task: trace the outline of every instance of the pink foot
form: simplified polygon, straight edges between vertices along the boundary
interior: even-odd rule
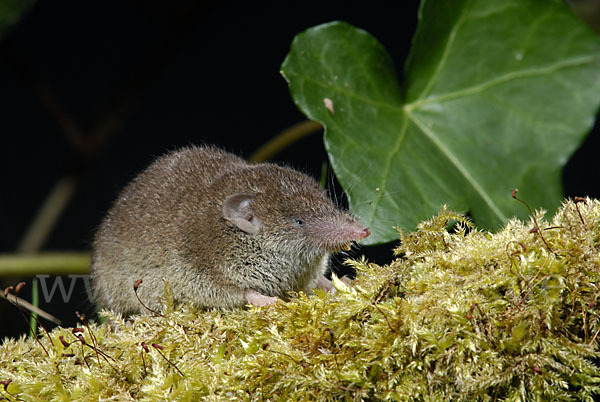
[[[343,276],[343,277],[339,279],[346,285],[349,287],[351,287],[353,282],[353,280],[346,276]]]
[[[328,292],[333,292],[336,290],[335,289],[332,282],[324,276],[321,276],[318,281],[317,284],[318,287]]]
[[[318,280],[317,285],[318,287],[323,289],[327,291],[328,292],[335,293],[336,290],[332,282],[324,276],[323,276]],[[351,287],[352,283],[352,280],[346,276],[344,276],[339,279],[344,283],[344,284],[350,287]]]
[[[248,289],[244,291],[244,296],[248,303],[255,306],[261,307],[276,303],[280,300],[276,297],[267,296],[260,293],[252,289]]]

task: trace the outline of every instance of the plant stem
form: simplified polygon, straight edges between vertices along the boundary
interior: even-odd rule
[[[89,274],[90,262],[90,255],[86,252],[45,252],[37,254],[0,254],[0,276],[33,276],[41,274],[53,275],[66,274],[74,274],[82,275]]]
[[[248,159],[250,162],[257,163],[266,161],[278,153],[283,149],[304,137],[317,132],[322,129],[322,125],[315,121],[309,120],[305,120],[284,130],[264,144],[251,155]]]
[[[32,305],[39,308],[39,304],[38,283],[37,278],[33,278],[32,285]],[[31,312],[29,329],[30,327],[30,336],[35,337],[37,333],[37,313]]]

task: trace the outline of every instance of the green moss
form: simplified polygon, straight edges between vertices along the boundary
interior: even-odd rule
[[[298,295],[289,302],[262,308],[199,311],[187,305],[174,310],[167,291],[166,317],[139,316],[128,323],[106,311],[109,325],[90,324],[100,349],[110,357],[97,356],[93,349],[78,342],[66,347],[59,341],[60,334],[69,343],[77,340],[71,329],[58,328],[51,332],[52,346],[47,336],[39,336],[50,356],[32,339],[5,339],[0,347],[0,380],[13,379],[1,396],[14,399],[10,394],[29,401],[86,399],[273,400],[408,399],[431,400],[592,400],[600,391],[600,370],[598,366],[600,255],[600,202],[589,199],[579,203],[582,219],[572,201],[566,202],[550,223],[538,212],[539,231],[532,230],[535,224],[512,220],[497,234],[477,231],[461,216],[443,209],[438,216],[421,224],[415,233],[401,233],[402,243],[396,248],[397,257],[389,266],[377,266],[362,259],[348,262],[358,270],[358,279],[351,289],[335,279],[337,294]],[[87,329],[83,333],[86,343],[93,344]],[[458,222],[450,234],[446,228],[451,222]],[[154,343],[163,346],[162,351],[150,346]]]

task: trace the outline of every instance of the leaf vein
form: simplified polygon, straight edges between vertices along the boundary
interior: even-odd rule
[[[562,60],[554,64],[547,66],[509,72],[475,86],[470,87],[451,92],[410,103],[405,105],[405,110],[411,111],[427,104],[442,102],[482,92],[491,88],[514,80],[531,77],[549,75],[563,69],[578,67],[595,62],[600,62],[599,55],[588,55],[590,56],[580,57],[572,59]]]
[[[381,201],[386,191],[386,185],[387,185],[391,169],[391,166],[395,156],[399,151],[402,143],[406,135],[408,128],[408,118],[404,118],[403,123],[400,134],[395,142],[394,147],[385,162],[384,167],[382,178],[382,184],[378,195],[375,200],[372,211],[373,211],[369,219],[368,225],[370,226],[372,223],[379,204]]]
[[[464,11],[467,7],[463,8],[461,16],[451,30],[445,45],[442,55],[438,64],[435,70],[427,84],[417,99],[421,99],[428,95],[434,85],[437,81],[442,71],[445,66],[450,54],[451,49],[452,50],[457,33],[460,28],[465,21],[466,17]]]
[[[456,168],[493,212],[501,221],[505,221],[508,219],[495,203],[492,200],[487,193],[474,177],[470,174],[468,170],[452,153],[425,124],[408,111],[407,110],[407,115],[438,148]]]

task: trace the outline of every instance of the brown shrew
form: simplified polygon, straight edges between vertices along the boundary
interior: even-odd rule
[[[145,312],[134,293],[133,284],[141,278],[143,282],[137,294],[151,309],[160,310],[165,280],[171,286],[175,302],[190,302],[201,307],[234,307],[249,304],[263,306],[288,297],[289,291],[307,291],[318,286],[331,291],[333,284],[324,276],[332,254],[371,233],[348,213],[337,208],[314,179],[291,168],[270,163],[250,164],[241,158],[213,147],[188,147],[167,154],[159,158],[125,187],[103,220],[95,236],[92,259],[92,283],[96,300],[99,305],[125,315]]]

